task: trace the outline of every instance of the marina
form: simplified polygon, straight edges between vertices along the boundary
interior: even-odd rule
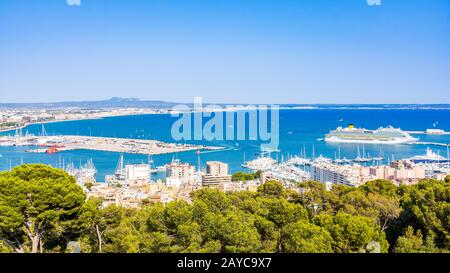
[[[168,114],[115,117],[93,120],[84,120],[65,122],[46,123],[44,130],[42,124],[34,124],[20,130],[0,134],[0,170],[7,170],[22,163],[41,163],[58,166],[59,158],[67,164],[73,162],[78,166],[80,161],[85,162],[91,159],[97,168],[96,181],[104,181],[105,176],[114,173],[120,153],[124,154],[126,164],[139,164],[146,163],[148,154],[153,154],[154,166],[163,166],[172,161],[174,157],[194,165],[198,166],[197,148],[209,146],[222,148],[220,149],[200,149],[201,164],[209,160],[221,160],[229,164],[231,172],[250,170],[242,165],[244,161],[251,161],[263,155],[282,162],[298,157],[307,162],[322,156],[331,160],[336,164],[382,165],[400,159],[407,159],[417,155],[425,155],[428,145],[434,152],[446,156],[446,143],[450,143],[449,135],[432,135],[428,134],[418,135],[419,142],[429,144],[401,144],[391,145],[356,143],[337,143],[320,141],[329,130],[328,128],[335,128],[348,120],[368,128],[376,128],[391,123],[391,115],[395,115],[398,121],[394,126],[398,128],[407,128],[412,131],[423,131],[436,121],[440,120],[439,127],[449,132],[450,124],[444,119],[439,119],[448,111],[419,111],[380,110],[375,117],[372,110],[353,111],[349,110],[280,110],[280,144],[278,149],[260,151],[260,141],[239,140],[175,142],[177,149],[167,146],[162,149],[151,145],[155,142],[170,144],[174,141],[170,134],[174,119]],[[70,137],[75,142],[66,146],[57,139],[66,136]],[[419,122],[415,121],[417,112],[423,117]],[[105,143],[96,148],[97,141]],[[320,121],[311,125],[311,120]],[[139,146],[150,148],[139,150]],[[113,143],[116,138],[119,142]],[[89,139],[83,144],[85,138]],[[440,145],[429,145],[435,143]],[[358,157],[358,146],[360,151]]]

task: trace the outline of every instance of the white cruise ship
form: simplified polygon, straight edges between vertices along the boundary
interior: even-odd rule
[[[385,128],[381,127],[376,130],[370,130],[362,128],[356,128],[352,124],[345,128],[339,127],[326,135],[324,140],[327,142],[342,143],[352,143],[375,144],[396,144],[409,143],[417,141],[418,139],[413,137],[407,133],[398,128],[394,128],[391,126]]]

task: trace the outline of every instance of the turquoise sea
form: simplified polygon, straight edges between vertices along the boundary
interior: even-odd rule
[[[450,132],[450,110],[393,110],[385,109],[381,110],[327,109],[304,109],[288,110],[280,110],[280,143],[278,155],[272,153],[272,157],[285,158],[291,155],[297,155],[305,148],[307,153],[311,158],[313,145],[316,157],[320,155],[334,158],[339,146],[341,151],[341,157],[355,158],[357,154],[357,145],[347,144],[327,144],[322,139],[325,134],[339,126],[346,126],[350,123],[369,129],[375,129],[381,126],[391,125],[409,131],[431,128],[438,128]],[[177,118],[169,115],[141,115],[133,116],[114,117],[96,120],[86,120],[49,123],[44,126],[49,135],[67,134],[76,135],[85,135],[159,140],[167,142],[175,142],[171,136],[171,127]],[[44,163],[56,166],[63,162],[67,164],[72,161],[76,166],[92,159],[98,170],[97,181],[104,181],[105,175],[113,173],[116,167],[120,155],[118,153],[81,150],[64,152],[51,155],[47,154],[35,154],[24,152],[31,147],[0,147],[0,170],[6,170],[22,163]],[[213,160],[219,160],[229,163],[232,172],[243,170],[241,166],[244,159],[249,160],[256,158],[260,149],[260,143],[256,141],[236,141],[191,141],[186,143],[199,143],[207,145],[217,145],[227,147],[223,151],[201,152],[200,157],[201,163],[204,167],[206,161]],[[381,151],[386,159],[399,159],[424,154],[427,146],[401,144],[403,145],[365,145],[365,152],[377,157]],[[182,153],[152,156],[156,167],[170,162],[173,158],[177,158],[184,162],[188,162],[197,166],[198,160],[195,152],[191,151]],[[450,143],[450,136],[419,135],[420,141],[429,142]],[[124,154],[125,162],[129,164],[147,162],[148,155]],[[41,125],[37,124],[25,128],[30,133],[39,134],[41,130]],[[446,147],[430,146],[433,150],[438,151],[442,155],[447,156]],[[12,134],[15,132],[3,132],[2,135]],[[205,117],[204,122],[209,119]]]

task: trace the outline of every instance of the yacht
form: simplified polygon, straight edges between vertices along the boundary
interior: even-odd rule
[[[449,160],[448,159],[442,156],[437,153],[433,152],[429,147],[427,147],[425,155],[418,155],[408,159],[416,163],[426,163],[435,162],[437,163],[442,162],[446,162]]]

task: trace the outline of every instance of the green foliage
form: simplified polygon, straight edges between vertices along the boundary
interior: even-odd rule
[[[430,236],[434,237],[436,246],[440,248],[450,249],[450,184],[444,181],[440,181],[432,179],[428,180],[424,180],[415,185],[410,187],[403,195],[401,201],[402,206],[405,210],[400,217],[399,221],[405,225],[411,225],[423,231],[425,236]]]
[[[395,252],[400,253],[408,253],[421,252],[421,250],[423,246],[423,240],[421,231],[419,230],[415,233],[414,234],[414,229],[410,226],[409,225],[404,235],[399,237],[397,241],[397,245],[395,249]]]
[[[31,165],[24,165],[15,168],[10,172],[0,173],[0,237],[18,252],[28,251],[36,252],[57,247],[62,247],[80,233],[80,227],[78,222],[85,199],[85,195],[81,187],[77,185],[75,179],[63,171],[43,165],[35,164]]]
[[[241,181],[243,182],[255,180],[259,180],[259,179],[261,172],[262,171],[257,171],[254,173],[249,173],[241,172],[237,172],[232,175],[232,181]]]
[[[284,191],[283,185],[280,183],[276,181],[269,181],[265,183],[258,187],[257,191],[260,195],[264,196],[273,197],[281,197]]]
[[[390,181],[382,179],[378,179],[378,180],[371,181],[361,186],[362,187],[359,188],[367,193],[375,193],[379,194],[383,196],[395,198],[396,197],[398,197],[397,190],[398,192],[398,188]]]
[[[331,245],[332,239],[329,232],[325,229],[321,227],[317,226],[306,221],[297,221],[299,222],[292,223],[287,226],[284,231],[284,235],[282,243],[282,248],[283,252],[302,253],[331,253],[332,249]]]
[[[200,189],[191,194],[192,202],[176,201],[166,204],[145,202],[140,209],[130,209],[114,206],[102,207],[102,199],[93,198],[85,201],[85,194],[72,177],[60,170],[41,165],[24,165],[9,172],[0,172],[0,252],[70,252],[68,242],[85,252],[156,253],[264,252],[341,253],[364,252],[448,252],[450,248],[450,181],[424,180],[417,185],[397,187],[387,180],[375,180],[357,188],[335,184],[328,192],[323,183],[312,181],[298,183],[298,191],[284,189],[281,183],[270,181],[260,186],[256,193],[247,191],[227,193],[212,189]]]
[[[83,185],[87,188],[85,189],[91,190],[91,189],[93,185],[93,183],[91,182],[87,182]]]
[[[378,226],[374,224],[372,220],[368,217],[351,215],[343,212],[340,212],[335,215],[325,214],[320,214],[314,218],[314,223],[319,226],[325,228],[331,235],[333,239],[332,246],[334,252],[342,253],[365,252],[365,248],[370,242],[375,241],[379,242],[382,245],[386,247],[387,243],[381,233]]]
[[[192,193],[192,197],[194,201],[197,200],[203,201],[208,208],[210,210],[214,212],[221,212],[227,210],[231,205],[231,201],[226,194],[218,190],[214,189],[201,189]]]

